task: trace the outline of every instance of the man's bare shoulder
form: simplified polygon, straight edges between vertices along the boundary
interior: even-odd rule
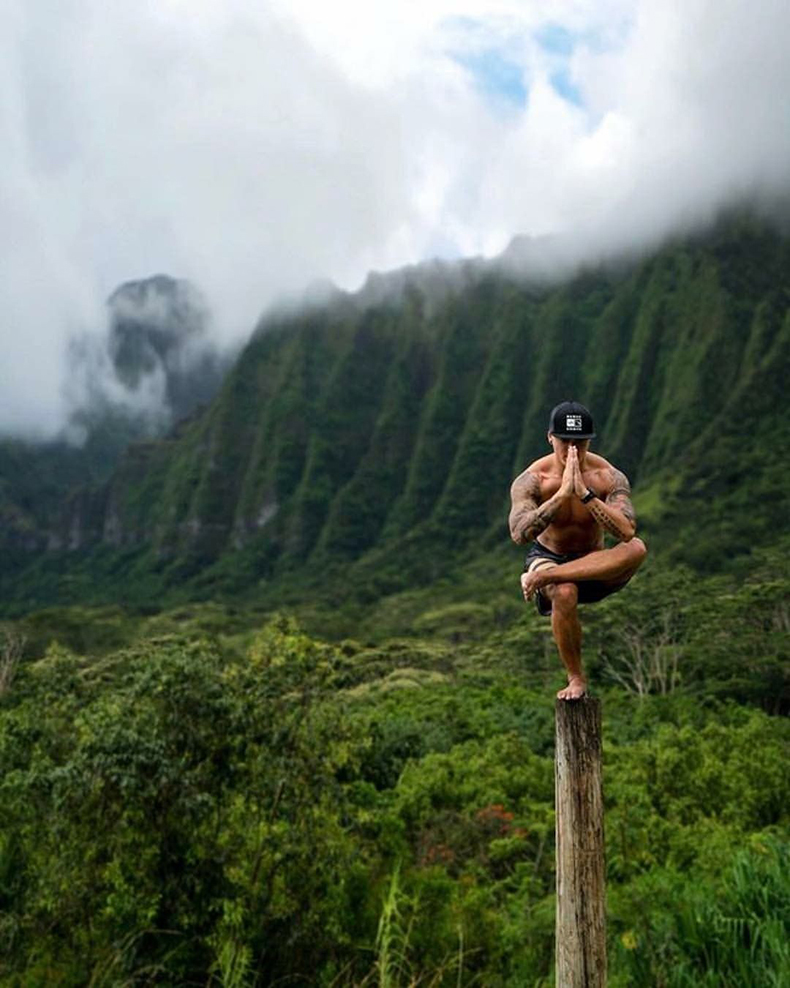
[[[512,490],[530,489],[534,487],[536,483],[539,485],[541,481],[549,475],[552,467],[553,455],[549,454],[534,461],[520,474],[514,480],[512,486]]]
[[[604,457],[599,454],[591,452],[587,452],[585,460],[585,463],[588,468],[597,469],[604,469],[611,468],[612,464]]]
[[[556,468],[556,462],[553,452],[537,459],[530,464],[525,472],[529,472],[538,476],[546,476],[553,472]]]
[[[586,468],[595,474],[595,480],[592,485],[599,493],[607,495],[619,491],[625,491],[630,492],[630,484],[624,472],[619,469],[606,459],[598,454],[588,453]]]

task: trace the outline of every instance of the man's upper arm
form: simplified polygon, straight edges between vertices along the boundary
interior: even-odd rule
[[[524,541],[524,532],[531,514],[540,506],[540,482],[538,476],[526,470],[513,483],[511,487],[511,510],[509,518],[511,537],[518,543]]]
[[[636,521],[635,511],[631,499],[631,487],[627,477],[623,472],[613,467],[612,472],[612,488],[605,498],[606,504],[620,511],[628,521],[635,525]]]

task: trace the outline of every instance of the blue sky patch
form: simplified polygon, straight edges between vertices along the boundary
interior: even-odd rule
[[[565,100],[577,106],[583,105],[579,88],[572,82],[569,63],[575,47],[581,37],[557,23],[549,23],[540,28],[534,35],[536,41],[548,56],[552,70],[549,74],[549,81],[554,91]]]
[[[504,30],[499,22],[462,16],[452,16],[441,24],[447,40],[446,54],[472,76],[477,89],[482,95],[501,108],[511,107],[521,109],[527,104],[528,86],[519,56],[522,50],[523,33]]]
[[[497,49],[489,48],[474,52],[451,53],[451,57],[472,75],[479,91],[488,97],[507,101],[520,108],[526,106],[528,91],[522,67],[506,57]]]
[[[550,83],[554,90],[565,100],[577,106],[582,106],[582,100],[580,90],[572,82],[567,67],[563,67],[554,72],[550,76]]]
[[[569,57],[572,53],[576,43],[576,37],[566,28],[558,24],[550,23],[539,29],[535,34],[535,38],[544,50],[553,55]]]

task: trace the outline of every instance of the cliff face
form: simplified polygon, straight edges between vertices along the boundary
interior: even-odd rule
[[[157,275],[150,278],[125,283],[113,292],[107,302],[109,321],[106,345],[116,380],[130,393],[153,392],[158,408],[154,409],[169,423],[180,420],[211,400],[218,388],[225,367],[209,335],[211,317],[206,303],[196,288],[186,281]]]
[[[108,484],[73,495],[47,536],[52,548],[147,547],[153,560],[188,558],[191,573],[243,548],[254,555],[256,579],[301,567],[359,559],[373,549],[394,553],[415,537],[437,547],[485,540],[502,534],[510,479],[544,450],[547,412],[555,401],[574,396],[593,408],[599,438],[594,445],[635,480],[645,526],[657,544],[701,564],[766,540],[784,520],[786,472],[775,452],[790,439],[784,393],[790,361],[790,241],[742,219],[699,239],[671,245],[627,271],[593,271],[553,288],[527,287],[482,265],[398,276],[397,294],[376,281],[356,297],[340,297],[305,313],[271,319],[256,331],[209,408],[182,426],[177,437],[130,446]]]

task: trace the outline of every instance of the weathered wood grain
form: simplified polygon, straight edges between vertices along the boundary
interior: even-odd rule
[[[555,798],[556,816],[556,873],[557,895],[556,926],[556,988],[604,988],[606,982],[605,882],[602,785],[601,778],[601,716],[600,701],[586,697],[577,701],[558,700],[556,704]]]

